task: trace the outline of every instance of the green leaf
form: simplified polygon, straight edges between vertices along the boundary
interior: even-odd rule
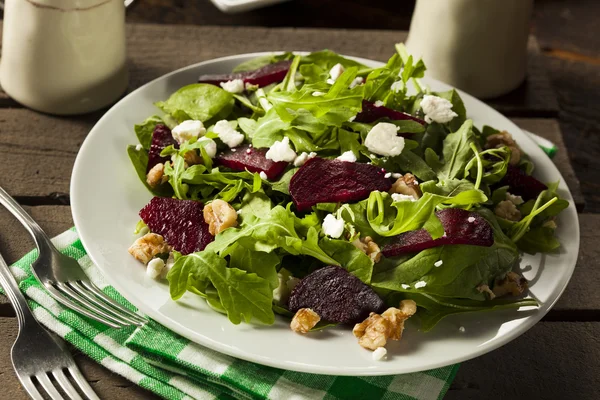
[[[185,172],[185,161],[182,155],[176,154],[173,162],[165,164],[164,171],[165,176],[169,177],[169,183],[172,187],[176,198],[181,199],[188,199],[187,192],[188,194],[189,187],[187,184],[183,183],[182,178]]]
[[[467,118],[466,109],[462,100],[460,96],[456,90],[453,89],[446,92],[441,92],[433,93],[437,96],[445,99],[451,102],[453,106],[452,109],[458,116],[453,118],[448,124],[451,131],[457,131],[463,125]]]
[[[140,124],[134,125],[134,130],[139,141],[145,150],[149,150],[151,144],[154,128],[159,124],[165,124],[161,117],[155,115],[148,118]]]
[[[423,192],[427,192],[443,196],[447,196],[451,197],[463,192],[476,189],[473,183],[465,179],[451,179],[449,180],[441,180],[437,182],[433,180],[428,181],[421,184],[420,187]]]
[[[299,168],[292,168],[284,173],[279,179],[278,181],[272,182],[271,186],[272,190],[288,195],[289,195],[289,185],[292,177]]]
[[[214,118],[225,119],[231,111],[234,103],[234,99],[231,93],[224,90],[217,86],[209,84],[196,83],[189,85],[183,87],[171,95],[169,99],[163,102],[156,103],[157,107],[181,121],[189,119],[199,120],[205,122]]]
[[[339,63],[345,68],[354,67],[365,69],[366,67],[358,62],[353,60],[348,59],[336,53],[329,50],[324,50],[320,51],[314,52],[302,57],[301,64],[313,64],[328,72],[332,67]]]
[[[230,267],[239,269],[251,273],[255,273],[260,277],[267,281],[273,290],[278,287],[279,283],[276,267],[280,264],[280,258],[274,253],[268,253],[249,250],[242,246],[237,245],[233,247],[233,250],[229,253],[230,259]]]
[[[374,263],[372,259],[348,241],[332,239],[325,237],[319,243],[321,248],[330,256],[337,261],[343,267],[366,284],[370,283]]]
[[[396,171],[404,173],[411,173],[421,180],[426,181],[436,179],[437,176],[433,169],[419,156],[413,152],[405,148],[399,156],[372,159],[372,163],[383,168],[387,171]]]
[[[386,100],[392,93],[390,89],[393,83],[398,79],[399,73],[402,67],[402,60],[398,54],[394,54],[388,61],[386,65],[372,71],[368,76],[365,85],[365,99],[372,102],[379,101],[386,103]]]
[[[272,208],[272,203],[270,198],[262,191],[253,192],[248,192],[243,196],[240,208],[240,215],[243,220],[246,216],[251,215],[258,217],[263,217],[267,216],[270,212]]]
[[[472,120],[467,120],[456,132],[448,135],[443,143],[443,165],[438,171],[438,175],[440,179],[453,179],[464,173],[465,168],[472,157],[472,152],[470,144],[475,142],[475,137],[472,129],[473,125]]]
[[[292,59],[295,56],[290,52],[286,52],[282,54],[272,54],[264,56],[257,57],[242,63],[238,65],[233,69],[232,73],[251,71],[264,67],[264,66],[278,62]]]
[[[146,171],[148,163],[148,154],[146,150],[142,149],[138,150],[136,146],[130,145],[127,148],[127,153],[140,180],[149,191],[156,196],[162,197],[166,197],[171,196],[172,192],[171,188],[167,185],[160,185],[155,188],[150,187],[147,182],[146,177]]]
[[[192,286],[196,287],[200,292],[204,292],[209,281],[209,266],[212,264],[219,264],[226,268],[227,263],[224,259],[211,252],[202,251],[179,257],[175,262],[167,275],[169,283],[170,295],[173,300],[177,300],[182,297],[185,292]]]

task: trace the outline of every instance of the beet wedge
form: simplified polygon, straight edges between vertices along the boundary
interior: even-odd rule
[[[281,175],[289,163],[283,161],[276,162],[266,158],[266,153],[268,149],[257,149],[245,144],[235,148],[235,152],[231,149],[217,155],[214,160],[217,165],[221,165],[236,171],[243,171],[247,170],[254,173],[258,173],[263,172],[267,175],[268,179],[276,179]]]
[[[209,232],[209,225],[204,221],[203,212],[204,205],[200,202],[189,200],[182,200],[171,198],[155,197],[138,213],[151,232],[162,235],[168,244],[183,254],[189,254],[194,252],[203,250],[214,238]]]
[[[486,219],[476,212],[470,212],[462,209],[455,208],[451,209],[446,209],[436,212],[437,217],[439,218],[445,231],[445,236],[435,240],[433,240],[431,236],[425,229],[421,229],[404,233],[394,238],[390,243],[383,247],[382,254],[387,257],[397,256],[401,254],[419,252],[426,249],[439,246],[462,244],[488,247],[493,245],[494,241],[492,228]]]
[[[171,145],[174,145],[175,149],[180,147],[173,137],[171,131],[166,125],[158,124],[154,129],[148,156],[149,159],[146,172],[147,172],[157,164],[167,162],[171,157],[161,157],[160,154],[162,150]]]
[[[509,192],[514,195],[519,195],[525,200],[536,199],[542,191],[549,189],[546,185],[535,178],[527,174],[517,167],[509,165],[506,173],[504,177],[500,182],[500,186],[509,186]]]
[[[262,87],[283,81],[288,71],[292,61],[281,61],[276,63],[270,64],[255,70],[229,74],[209,75],[201,75],[198,80],[199,83],[206,83],[215,85],[232,80],[241,79],[245,83]]]
[[[379,313],[385,310],[385,305],[382,299],[368,286],[343,268],[336,266],[326,266],[311,273],[301,280],[294,288],[288,301],[288,309],[294,313],[303,308],[310,308],[318,314],[324,321],[346,324],[357,323],[362,321],[368,317],[370,312],[375,312]]]
[[[367,198],[373,190],[388,191],[392,184],[389,178],[385,178],[385,171],[380,168],[370,164],[332,160],[315,157],[307,161],[291,178],[289,189],[290,194],[298,210],[305,211],[318,203],[354,202]]]
[[[411,115],[382,106],[377,106],[373,103],[364,99],[362,102],[362,110],[356,116],[355,121],[357,122],[370,123],[382,118],[388,118],[391,120],[412,120],[425,126],[425,121]]]

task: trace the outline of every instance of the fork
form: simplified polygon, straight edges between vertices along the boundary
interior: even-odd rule
[[[41,228],[33,219],[4,189],[0,187],[0,201],[23,225],[33,237],[39,254],[37,259],[31,266],[33,274],[48,291],[53,298],[65,306],[101,323],[114,328],[119,328],[132,325],[140,326],[147,322],[145,318],[125,308],[103,293],[86,275],[77,261],[71,257],[61,254],[51,242],[49,238]]]
[[[62,341],[47,331],[37,322],[28,306],[25,298],[21,292],[4,259],[0,256],[0,281],[15,310],[19,325],[19,332],[11,351],[12,363],[18,378],[25,389],[33,400],[43,400],[44,398],[36,386],[34,380],[42,387],[48,396],[54,400],[65,399],[51,379],[52,377],[66,395],[73,400],[82,400],[81,396],[68,378],[69,375],[79,389],[88,399],[95,400],[99,398],[87,382]]]

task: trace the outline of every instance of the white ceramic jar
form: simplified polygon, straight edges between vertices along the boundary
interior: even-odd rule
[[[428,69],[428,75],[464,90],[478,97],[487,98],[499,96],[513,90],[522,83],[526,75],[527,53],[527,43],[530,16],[532,12],[533,0],[417,0],[407,41],[407,47],[411,54],[422,57]]]
[[[123,0],[5,0],[2,48],[2,57],[0,61],[0,83],[7,94],[20,103],[30,108],[47,113],[63,115],[87,113],[106,106],[118,99],[126,91],[128,80],[125,41],[125,8]]]

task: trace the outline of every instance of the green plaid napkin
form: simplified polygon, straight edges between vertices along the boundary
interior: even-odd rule
[[[37,251],[31,251],[10,268],[29,300],[29,304],[38,320],[50,330],[58,334],[92,359],[118,374],[166,399],[390,399],[409,399],[430,400],[443,398],[458,369],[458,364],[425,372],[393,376],[364,377],[328,376],[287,371],[239,360],[191,342],[153,321],[140,328],[133,327],[120,329],[109,328],[63,307],[53,299],[30,273],[30,266],[37,256]],[[52,240],[61,252],[77,259],[92,281],[100,287],[105,293],[133,310],[137,310],[112,287],[108,285],[85,251],[73,227]]]

